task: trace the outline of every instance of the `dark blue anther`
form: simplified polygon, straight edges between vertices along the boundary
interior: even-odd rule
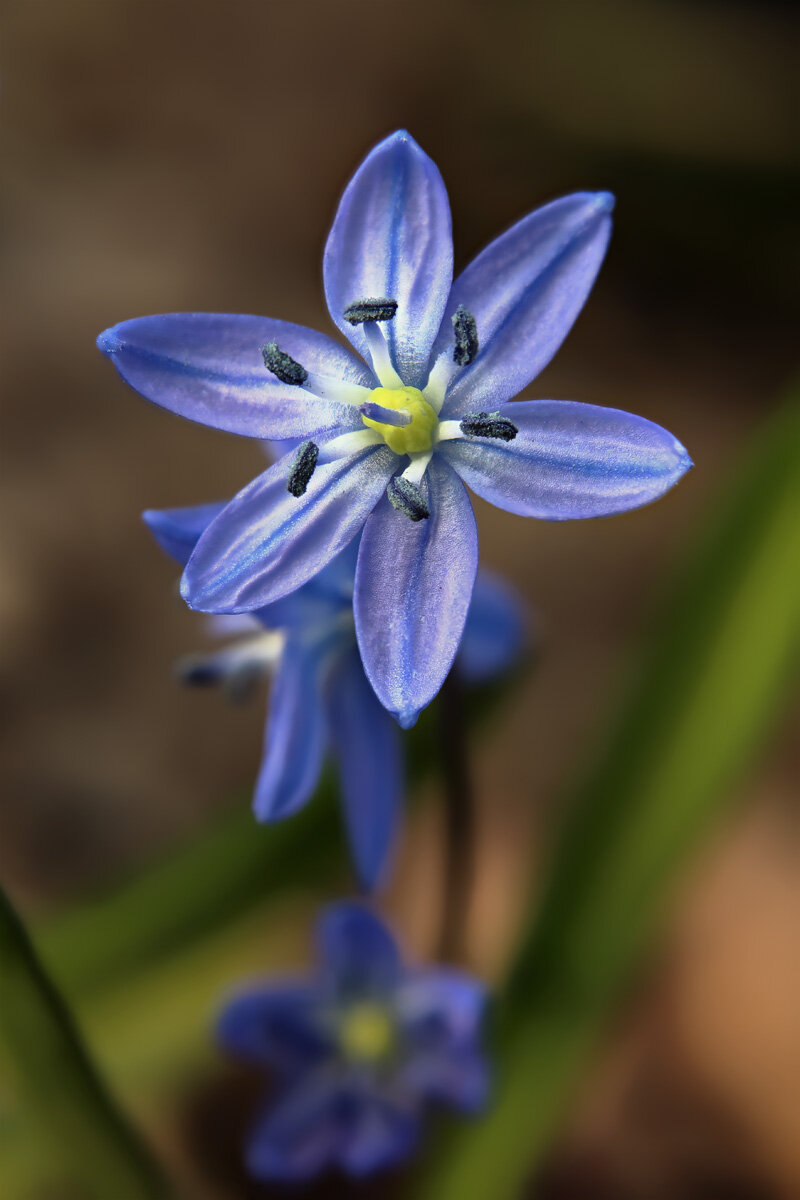
[[[480,412],[468,416],[461,420],[460,427],[464,434],[471,437],[493,438],[508,442],[514,439],[518,433],[518,428],[510,419],[502,417],[497,413]]]
[[[418,486],[402,476],[395,476],[390,481],[387,487],[387,495],[390,502],[395,509],[405,514],[410,520],[417,522],[430,517],[430,511],[424,498]]]
[[[182,658],[175,664],[174,671],[175,676],[181,684],[201,687],[212,686],[218,683],[222,675],[222,669],[219,663],[212,656],[196,655],[190,655]]]
[[[478,354],[479,346],[477,325],[473,314],[460,304],[451,318],[454,329],[455,343],[453,358],[455,363],[461,367],[470,364]]]
[[[388,298],[365,298],[353,302],[346,308],[343,314],[345,320],[354,325],[370,322],[384,322],[393,319],[396,314],[398,305],[396,300]]]
[[[301,497],[306,491],[308,483],[314,473],[319,453],[319,447],[312,440],[306,440],[299,446],[291,465],[287,482],[287,491],[295,497]]]
[[[272,373],[283,383],[294,386],[301,386],[308,380],[308,372],[303,366],[279,348],[276,343],[268,343],[262,347],[262,355],[265,366]]]

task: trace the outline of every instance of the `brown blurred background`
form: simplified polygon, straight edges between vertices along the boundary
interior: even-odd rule
[[[126,317],[171,310],[252,311],[330,329],[320,286],[320,253],[341,187],[372,143],[404,125],[441,166],[453,205],[457,264],[533,206],[573,188],[608,188],[618,194],[617,231],[594,295],[565,346],[530,393],[624,407],[667,425],[689,448],[697,469],[659,506],[609,521],[549,527],[478,506],[484,561],[512,578],[535,613],[542,657],[474,754],[485,836],[472,928],[475,963],[489,974],[498,972],[534,859],[526,851],[601,725],[646,626],[647,606],[749,435],[774,405],[792,367],[798,246],[791,227],[800,189],[792,157],[793,3],[564,0],[384,4],[254,0],[7,0],[2,58],[6,169],[2,193],[5,387],[0,558],[3,801],[0,810],[0,873],[27,911],[44,910],[103,884],[180,839],[254,777],[264,708],[228,709],[217,694],[183,694],[169,676],[174,657],[204,644],[203,620],[183,609],[174,592],[176,571],[147,538],[140,510],[226,497],[261,466],[259,446],[181,422],[128,392],[93,346],[98,331]],[[796,711],[728,829],[720,831],[680,888],[657,959],[588,1080],[537,1196],[626,1199],[800,1197],[800,845]],[[415,888],[406,844],[389,900],[420,950],[429,946],[427,911],[436,880],[434,813],[413,828]]]

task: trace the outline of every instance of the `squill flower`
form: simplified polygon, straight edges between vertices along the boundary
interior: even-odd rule
[[[404,966],[389,930],[362,906],[342,902],[324,910],[318,926],[319,968],[309,979],[268,980],[241,993],[223,1011],[217,1032],[225,1048],[273,1073],[277,1086],[249,1136],[246,1154],[250,1174],[265,1180],[304,1181],[332,1167],[359,1178],[404,1161],[417,1149],[424,1112],[433,1104],[470,1112],[480,1109],[486,1098],[489,1072],[479,1044],[486,992],[478,980],[446,968],[412,969]]]
[[[552,358],[575,320],[595,279],[609,239],[613,199],[607,192],[570,194],[529,214],[491,244],[454,280],[449,201],[438,169],[408,134],[400,131],[374,147],[345,190],[323,255],[325,293],[332,318],[357,353],[302,326],[254,316],[171,314],[126,321],[106,331],[97,342],[129,384],[162,407],[213,427],[257,438],[304,440],[242,490],[209,526],[183,572],[182,593],[191,607],[209,612],[251,612],[283,598],[313,577],[362,530],[354,594],[356,629],[365,670],[380,700],[407,728],[438,691],[454,659],[465,621],[478,561],[476,524],[464,482],[478,495],[511,512],[551,521],[606,516],[647,504],[667,492],[692,464],[681,443],[657,424],[621,411],[569,401],[514,400]]]
[[[220,650],[183,659],[178,668],[184,681],[196,684],[222,684],[234,697],[247,693],[256,681],[274,675],[262,760],[254,796],[254,813],[262,823],[280,820],[299,810],[315,792],[327,749],[338,766],[345,819],[352,854],[362,884],[372,888],[379,878],[394,839],[403,792],[404,775],[401,736],[395,721],[376,697],[364,673],[356,641],[352,604],[358,537],[300,590],[249,615],[212,617],[214,633],[235,635]],[[522,650],[524,621],[519,600],[503,582],[479,572],[455,667],[466,684],[484,683],[509,668]],[[183,566],[206,528],[225,507],[224,502],[181,509],[149,510],[143,517],[160,546]]]

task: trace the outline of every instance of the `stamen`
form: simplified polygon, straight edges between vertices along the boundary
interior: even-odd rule
[[[410,412],[394,409],[390,409],[369,400],[359,406],[359,412],[367,418],[386,425],[401,427],[409,425],[413,419]]]
[[[308,380],[308,373],[304,367],[285,352],[281,351],[276,343],[272,342],[262,346],[262,356],[266,367],[272,373],[283,383],[294,386],[302,386]]]
[[[403,513],[414,523],[430,517],[430,511],[418,486],[401,475],[392,478],[387,487],[387,496],[392,506],[397,510]]]
[[[459,421],[454,419],[447,419],[449,420],[440,421],[436,433],[436,438],[437,442],[442,442],[450,440],[462,439],[464,435]]]
[[[181,684],[202,687],[216,685],[224,674],[224,667],[216,655],[187,655],[178,660],[174,667],[174,675]]]
[[[370,352],[374,369],[382,386],[394,388],[404,386],[391,361],[388,345],[377,323],[391,321],[396,315],[398,304],[394,299],[382,297],[380,298],[364,298],[353,302],[344,310],[343,317],[352,325],[363,325],[363,330]]]
[[[349,304],[343,314],[345,320],[354,325],[372,322],[389,321],[395,317],[398,305],[396,300],[388,298],[365,298]]]
[[[468,416],[461,420],[460,429],[466,436],[498,439],[508,442],[514,439],[519,432],[518,428],[510,419],[500,416],[498,411],[494,413],[480,412]]]
[[[364,335],[367,342],[375,372],[382,386],[390,388],[403,388],[403,382],[392,364],[388,346],[383,333],[377,322],[369,322],[364,324],[363,329]]]
[[[312,440],[307,440],[300,445],[291,465],[287,482],[287,491],[295,497],[299,498],[306,492],[307,486],[315,470],[319,453],[319,447]]]
[[[384,440],[378,431],[368,428],[358,430],[341,434],[326,443],[322,449],[323,461],[330,462],[356,454],[369,447],[382,444]]]
[[[411,463],[402,473],[402,478],[418,486],[427,470],[427,467],[432,457],[433,450],[425,452],[411,454]]]
[[[478,354],[479,344],[477,326],[474,315],[460,304],[451,318],[455,336],[455,345],[453,355],[453,361],[459,366],[465,366],[471,363]]]

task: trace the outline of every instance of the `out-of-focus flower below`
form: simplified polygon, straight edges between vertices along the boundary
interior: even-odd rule
[[[248,693],[256,681],[274,675],[263,759],[253,799],[257,819],[267,822],[290,816],[306,803],[318,783],[326,748],[333,754],[338,766],[348,835],[358,874],[365,887],[377,884],[396,833],[404,783],[401,734],[391,714],[380,704],[366,678],[357,646],[352,604],[358,545],[357,539],[299,591],[249,615],[211,617],[214,633],[231,635],[233,641],[216,651],[183,659],[178,667],[183,680],[197,684],[221,683],[236,699]],[[483,572],[478,576],[455,668],[466,683],[483,683],[509,669],[522,651],[525,623],[520,601],[503,582]],[[143,517],[161,547],[183,566],[201,534],[225,505],[220,503],[179,509],[147,511]]]
[[[219,1023],[219,1040],[231,1052],[269,1070],[276,1082],[273,1098],[255,1123],[247,1145],[247,1167],[256,1178],[303,1181],[333,1167],[353,1176],[364,1176],[408,1160],[419,1144],[423,1115],[435,1104],[473,1113],[481,1108],[488,1094],[488,1069],[480,1041],[486,997],[482,983],[463,973],[445,968],[417,969],[404,966],[391,933],[373,914],[357,904],[339,903],[324,910],[318,925],[319,966],[311,978],[268,981],[242,992],[226,1006]]]

